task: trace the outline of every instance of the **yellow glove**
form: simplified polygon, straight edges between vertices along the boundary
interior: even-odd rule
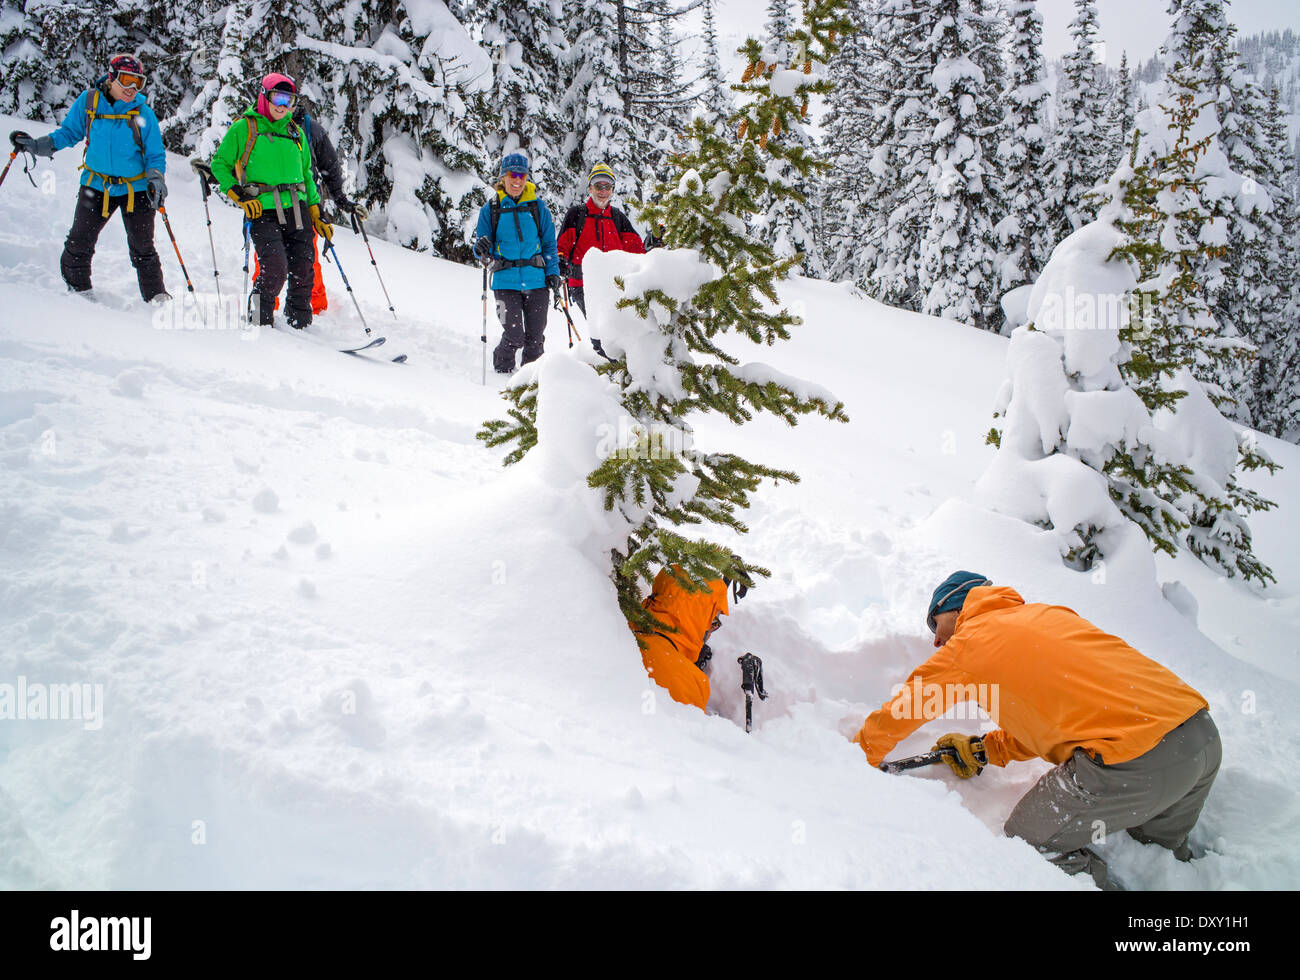
[[[332,226],[321,218],[319,205],[310,205],[310,215],[313,227],[317,234],[332,243],[333,231]]]
[[[982,737],[954,733],[942,736],[933,747],[935,751],[942,748],[951,748],[956,750],[957,756],[945,755],[942,760],[960,777],[966,779],[979,774],[987,761],[984,751]]]
[[[258,218],[262,215],[263,209],[259,200],[255,197],[248,199],[244,199],[235,188],[231,188],[227,193],[228,197],[243,210],[248,220],[253,220]]]

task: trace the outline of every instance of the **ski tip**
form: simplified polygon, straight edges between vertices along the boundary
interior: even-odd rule
[[[407,363],[407,354],[402,354],[392,358],[392,362],[397,363]]]

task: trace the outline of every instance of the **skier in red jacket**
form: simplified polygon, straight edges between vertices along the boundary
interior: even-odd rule
[[[626,251],[636,253],[646,252],[642,240],[623,211],[611,205],[615,186],[615,174],[607,164],[597,163],[589,174],[589,196],[585,203],[572,206],[564,217],[557,243],[562,273],[568,276],[569,295],[586,316],[582,268],[583,256],[593,247],[600,251]],[[599,340],[593,337],[591,342],[594,349],[604,357]]]

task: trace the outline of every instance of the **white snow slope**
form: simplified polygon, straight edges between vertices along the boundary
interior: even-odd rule
[[[65,293],[57,262],[74,207],[77,152],[41,162],[34,190],[16,164],[0,192],[0,685],[102,684],[97,720],[0,720],[0,887],[183,888],[1086,888],[1001,831],[1002,820],[1047,765],[1023,762],[959,784],[946,769],[893,777],[871,769],[849,735],[932,648],[922,617],[931,588],[956,567],[979,571],[1035,600],[1068,605],[1172,668],[1206,696],[1225,740],[1225,764],[1193,840],[1210,852],[1190,865],[1124,837],[1105,843],[1115,876],[1130,888],[1286,888],[1300,883],[1300,809],[1290,778],[1300,746],[1296,527],[1300,452],[1264,438],[1286,471],[1257,482],[1282,508],[1254,521],[1259,550],[1281,579],[1262,596],[1187,559],[1113,562],[1102,577],[1064,569],[1046,533],[975,506],[970,490],[992,455],[982,440],[1004,369],[1006,341],[958,324],[892,310],[833,285],[795,279],[783,296],[807,321],[790,344],[754,356],[844,397],[852,423],[701,425],[700,440],[800,471],[804,482],[758,493],[744,552],[776,572],[739,604],[717,635],[710,713],[676,705],[648,681],[603,566],[583,535],[600,507],[580,484],[558,485],[532,461],[510,469],[473,437],[482,420],[504,414],[496,387],[481,388],[480,281],[476,271],[374,242],[400,321],[390,317],[361,241],[341,229],[338,248],[367,320],[409,364],[344,357],[319,339],[355,340],[362,328],[333,268],[326,271],[332,306],[310,333],[159,329],[138,294],[118,218],[103,232],[95,262],[96,303]],[[197,185],[184,160],[171,157],[169,212],[196,287],[211,292],[210,256]],[[214,233],[227,296],[241,280],[239,213],[214,201]],[[755,731],[745,734],[736,657],[749,649],[763,657],[771,699],[755,706]],[[942,731],[980,726],[965,719],[930,723],[896,751],[925,750]],[[157,238],[171,292],[184,288],[163,228]],[[562,322],[552,316],[547,358],[569,358]],[[1182,609],[1198,604],[1201,633],[1160,591],[1169,581]]]

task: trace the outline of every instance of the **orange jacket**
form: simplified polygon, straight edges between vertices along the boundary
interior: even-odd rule
[[[987,758],[994,765],[1038,757],[1057,764],[1067,761],[1077,746],[1109,765],[1133,760],[1155,746],[1162,737],[1208,704],[1202,696],[1165,668],[1065,607],[1026,603],[1014,589],[1004,587],[972,588],[961,610],[952,639],[910,675],[903,690],[867,719],[855,739],[876,767],[900,740],[962,701],[976,701],[1001,728],[983,737]]]
[[[709,697],[708,677],[695,665],[712,624],[717,617],[729,613],[727,589],[722,580],[714,580],[705,591],[692,593],[682,588],[666,568],[657,573],[651,593],[642,606],[667,626],[675,627],[678,632],[636,633],[645,644],[642,652],[643,662],[652,679],[667,690],[674,700],[704,709]]]

